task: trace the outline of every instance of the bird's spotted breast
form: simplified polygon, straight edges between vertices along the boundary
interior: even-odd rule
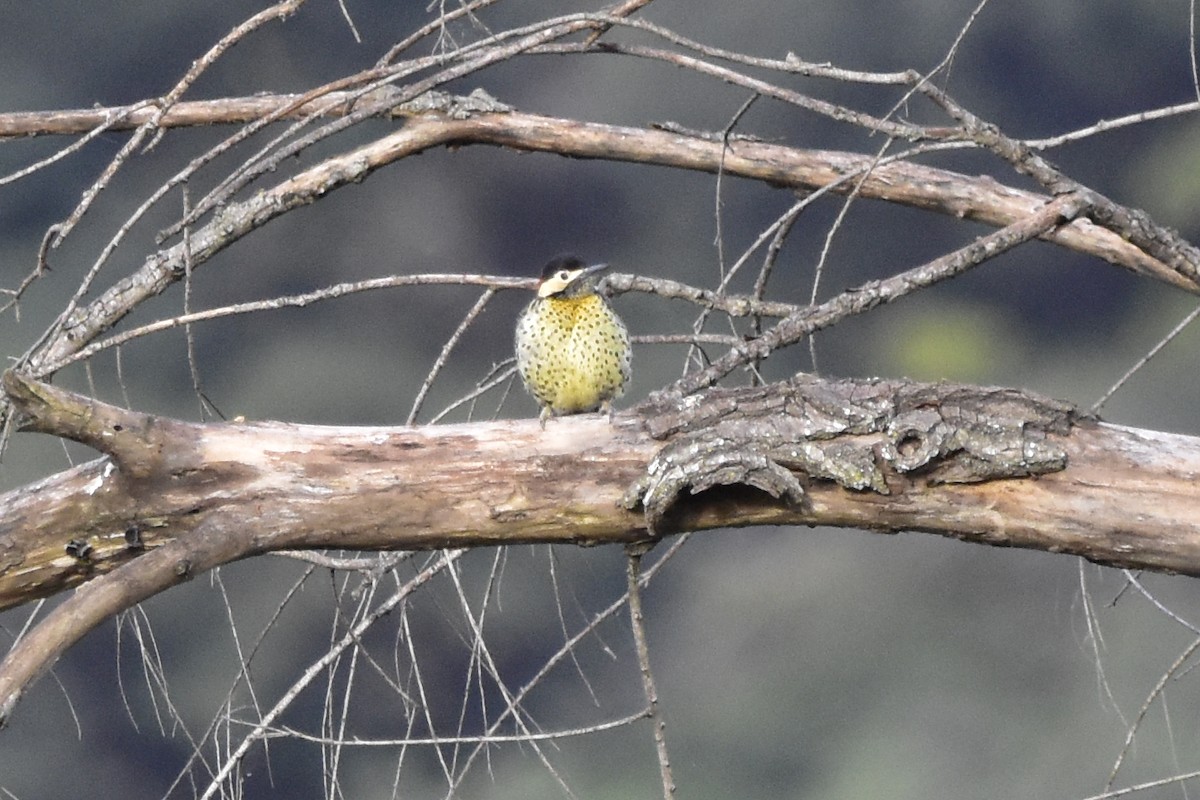
[[[538,298],[524,311],[518,323],[517,340],[518,367],[526,386],[543,407],[543,413],[567,414],[591,411],[605,406],[622,393],[630,375],[630,351],[627,330],[606,301],[596,293],[578,296]]]

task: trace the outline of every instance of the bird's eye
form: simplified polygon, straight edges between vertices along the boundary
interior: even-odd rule
[[[570,278],[570,273],[566,270],[561,270],[558,274],[559,280],[566,281]]]

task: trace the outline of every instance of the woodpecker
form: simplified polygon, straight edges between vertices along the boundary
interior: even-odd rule
[[[600,410],[612,414],[611,402],[622,394],[631,374],[631,352],[627,329],[597,288],[607,264],[588,265],[576,256],[554,257],[543,269],[537,288],[537,296],[519,316],[516,332],[516,356],[518,369],[526,387],[540,405],[540,422],[543,428],[548,417]]]

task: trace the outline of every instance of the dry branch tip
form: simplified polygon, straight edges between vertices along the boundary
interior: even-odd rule
[[[167,419],[119,408],[82,395],[56,388],[11,369],[4,372],[0,383],[15,412],[18,430],[49,434],[81,443],[111,456],[123,473],[132,477],[147,477],[160,470],[163,454],[173,451],[174,457],[185,450],[190,437],[183,435],[183,424]]]

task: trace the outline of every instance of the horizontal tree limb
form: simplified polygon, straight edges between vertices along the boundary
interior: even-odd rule
[[[649,403],[606,420],[588,415],[553,420],[543,432],[534,421],[505,421],[410,428],[313,426],[271,422],[189,423],[122,409],[7,372],[3,383],[26,429],[62,436],[100,448],[107,456],[0,496],[0,609],[76,586],[194,530],[213,514],[242,526],[250,554],[274,550],[314,548],[403,550],[527,543],[627,543],[647,538],[646,518],[622,505],[624,494],[650,473],[651,460],[695,431],[660,427],[677,412]],[[809,448],[831,442],[875,452],[883,476],[847,490],[849,483],[814,470],[812,460],[778,459],[805,482],[803,503],[787,504],[756,490],[721,487],[673,503],[666,532],[768,524],[835,525],[889,532],[920,530],[983,543],[1071,553],[1105,564],[1200,575],[1200,494],[1194,490],[1194,475],[1200,472],[1200,438],[1125,428],[1071,416],[1068,424],[1017,418],[1015,426],[1044,428],[1044,441],[1062,449],[1064,465],[1027,470],[1029,478],[991,480],[1003,471],[963,473],[962,455],[950,454],[920,465],[881,458],[885,448],[904,449],[889,428],[906,417],[890,407],[882,424],[817,431],[778,418],[781,406],[762,409],[756,435],[774,453],[797,442]],[[904,382],[811,380],[777,385],[788,396],[826,398],[822,415],[839,406],[827,397],[849,397],[839,408],[861,407],[867,390],[893,404],[919,390],[920,407],[942,408],[965,392],[977,398],[978,412],[989,426],[1013,411],[999,390]],[[724,388],[670,403],[694,409],[707,402],[737,405],[754,390]],[[1056,414],[1065,414],[1063,405],[1039,400]],[[716,426],[717,417],[704,417],[703,432]],[[1034,445],[1023,443],[1027,463]]]
[[[659,534],[756,525],[842,526],[883,532],[924,531],[975,542],[1074,554],[1102,564],[1200,575],[1200,495],[1193,484],[1200,469],[1200,439],[1108,425],[1077,415],[1070,407],[1012,390],[894,381],[831,381],[805,376],[764,388],[719,389],[683,398],[656,398],[614,419],[589,415],[552,420],[543,431],[534,420],[400,428],[325,427],[267,422],[189,423],[117,408],[7,372],[2,382],[24,429],[66,437],[101,449],[105,457],[0,496],[0,608],[82,586],[15,647],[0,668],[0,723],[26,687],[71,643],[108,616],[217,565],[268,551],[318,548],[400,550],[538,543],[589,545],[646,541],[651,523]]]

